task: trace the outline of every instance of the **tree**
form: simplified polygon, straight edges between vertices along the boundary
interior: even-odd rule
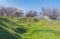
[[[45,17],[43,16],[48,16],[50,19],[55,20],[56,20],[59,13],[59,11],[55,8],[51,8],[47,9],[43,8],[42,9],[43,18]]]
[[[0,16],[4,16],[6,8],[2,6],[0,6]]]
[[[29,11],[26,13],[26,17],[36,17],[37,16],[37,12],[35,11],[31,11],[33,10]]]
[[[58,12],[57,9],[53,8],[55,9],[52,9],[51,13],[52,12],[49,16],[52,20],[56,20],[58,15],[57,16]]]
[[[17,9],[14,16],[17,17],[23,17],[24,16],[23,11],[24,10],[21,10]]]
[[[15,13],[16,12],[14,7],[7,7],[6,9],[7,13],[6,11],[6,16],[9,16],[10,17],[14,15]]]

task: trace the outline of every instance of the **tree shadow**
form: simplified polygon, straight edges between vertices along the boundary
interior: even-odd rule
[[[0,17],[0,21],[7,22],[12,22],[8,20],[8,19]]]
[[[0,25],[8,28],[6,25],[1,22],[0,21]]]
[[[26,29],[22,28],[18,28],[13,31],[16,31],[18,33],[22,34],[26,32]]]
[[[4,24],[5,23],[0,22],[0,39],[18,39],[16,38],[20,39],[21,37],[19,35],[15,34],[13,35],[5,29],[3,27],[10,29],[9,27]],[[13,30],[12,28],[11,30]]]
[[[22,25],[19,25],[14,22],[11,21],[6,18],[4,18],[0,17],[0,22],[10,23],[12,26],[18,26],[26,28]]]
[[[2,26],[7,28],[10,29],[8,26],[7,27],[5,23],[4,25],[4,21],[6,23],[10,22],[8,23],[11,24],[11,21],[5,18],[0,18],[0,33],[1,31],[0,35],[0,39],[17,39],[18,36],[18,38],[19,39],[22,37],[20,35],[19,37],[16,33],[15,36],[10,33],[6,30],[1,27]],[[11,25],[15,26],[13,25],[17,26],[21,26],[20,28],[12,29],[11,30],[15,31],[17,33],[21,34],[26,32],[26,29],[22,28],[23,26],[24,28],[24,26],[16,24],[17,23],[12,22],[13,24]]]
[[[18,37],[14,36],[6,30],[4,28],[0,27],[0,39],[18,39],[16,38]]]

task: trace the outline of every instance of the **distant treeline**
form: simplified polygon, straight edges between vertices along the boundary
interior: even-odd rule
[[[32,17],[32,18],[35,18],[35,17],[37,18],[38,17],[45,19],[45,18],[51,19],[51,20],[60,20],[60,11],[57,8],[43,8],[41,9],[42,11],[40,11],[40,13],[37,12],[37,11],[34,11],[34,10],[29,10],[30,11],[24,12],[23,10],[20,9],[15,7],[4,7],[4,6],[0,6],[0,18],[1,16],[6,16],[6,17],[17,17],[18,18],[18,17]],[[26,13],[26,14],[25,13]],[[38,15],[39,14],[39,15]]]

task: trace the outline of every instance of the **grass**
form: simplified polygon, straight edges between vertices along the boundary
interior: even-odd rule
[[[27,22],[27,19],[26,21],[27,18],[15,18],[13,21],[13,23],[11,19],[12,18],[0,17],[0,28],[1,26],[0,30],[1,34],[0,32],[0,39],[60,39],[60,22],[58,21],[51,20],[53,21],[43,20],[41,19],[37,22]],[[34,21],[32,18],[31,19]],[[7,37],[7,35],[8,35],[8,36]]]

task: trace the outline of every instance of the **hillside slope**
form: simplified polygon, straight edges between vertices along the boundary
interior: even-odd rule
[[[0,33],[1,31],[0,35],[0,39],[60,39],[60,22],[56,21],[51,21],[43,20],[39,19],[41,20],[37,22],[27,22],[21,19],[24,19],[22,18],[16,18],[13,22],[10,20],[11,18],[0,17]]]

